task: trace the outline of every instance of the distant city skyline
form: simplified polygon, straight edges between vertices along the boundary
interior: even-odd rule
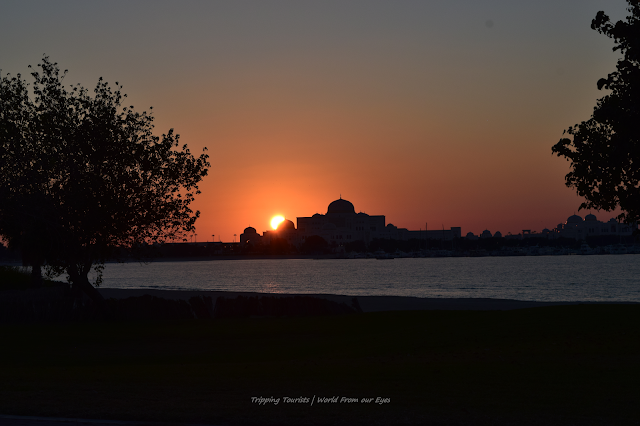
[[[350,201],[341,197],[331,202],[323,213],[317,213],[310,217],[301,217],[289,218],[279,217],[277,222],[272,221],[271,228],[261,231],[251,226],[244,228],[238,241],[243,245],[247,243],[254,244],[269,244],[273,237],[287,240],[290,245],[300,247],[309,236],[320,236],[328,243],[340,245],[360,241],[368,244],[377,239],[389,239],[403,241],[418,239],[451,240],[457,238],[475,238],[520,236],[524,237],[539,236],[551,239],[562,238],[572,238],[578,240],[583,240],[591,236],[630,236],[634,227],[624,224],[620,224],[614,217],[603,220],[590,212],[584,216],[573,214],[551,226],[539,229],[525,228],[517,232],[505,232],[486,229],[477,233],[465,231],[459,227],[454,226],[447,228],[435,226],[429,227],[427,223],[419,229],[411,229],[389,222],[384,214],[371,215],[361,212]]]
[[[131,105],[141,112],[153,106],[157,135],[174,128],[194,154],[208,146],[212,167],[193,206],[202,212],[197,224],[198,242],[217,237],[228,242],[250,225],[263,232],[274,215],[310,217],[340,195],[368,213],[384,212],[387,222],[408,229],[455,227],[477,235],[486,229],[504,234],[552,227],[577,211],[582,200],[563,184],[569,163],[551,154],[551,146],[561,138],[564,129],[589,118],[597,99],[607,94],[596,89],[597,80],[614,70],[619,54],[611,51],[614,42],[590,29],[591,21],[601,9],[615,21],[626,17],[626,1],[585,0],[514,2],[503,0],[457,1],[320,1],[153,2],[3,1],[0,17],[0,68],[3,73],[27,75],[45,54],[69,72],[64,82],[93,88],[101,76],[111,84],[121,83]],[[617,213],[593,212],[605,221]]]

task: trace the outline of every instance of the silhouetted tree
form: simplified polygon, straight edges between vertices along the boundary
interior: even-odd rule
[[[565,157],[571,162],[572,171],[566,175],[566,185],[575,188],[578,194],[586,199],[580,208],[612,210],[619,206],[623,212],[618,218],[628,223],[636,221],[640,218],[640,125],[640,22],[640,5],[638,0],[628,0],[630,14],[625,21],[619,21],[614,25],[603,11],[598,12],[590,27],[596,31],[614,39],[615,45],[613,49],[623,54],[623,58],[618,61],[616,70],[596,83],[598,88],[612,91],[598,101],[591,118],[565,131],[574,139],[564,138],[552,147],[552,152]]]
[[[98,273],[97,286],[100,282],[103,262],[112,254],[115,247],[131,248],[152,242],[170,240],[192,231],[199,212],[193,212],[189,206],[199,192],[197,184],[206,176],[209,165],[206,153],[195,158],[185,146],[177,150],[179,138],[172,129],[161,137],[153,136],[152,115],[122,105],[124,99],[117,82],[115,91],[100,79],[92,94],[80,85],[72,85],[66,88],[61,84],[66,72],[61,74],[57,64],[44,57],[40,66],[42,72],[32,71],[34,82],[30,89],[21,75],[0,77],[0,233],[10,245],[25,251],[35,268],[46,261],[48,271],[56,274],[67,273],[75,289],[83,291],[99,304],[105,306],[101,296],[87,278],[92,266]]]

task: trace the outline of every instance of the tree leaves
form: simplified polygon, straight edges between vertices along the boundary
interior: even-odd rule
[[[51,267],[85,279],[92,265],[99,264],[111,255],[115,247],[129,247],[173,239],[193,230],[199,212],[193,212],[189,206],[198,192],[198,184],[207,174],[209,165],[207,153],[195,158],[185,145],[178,151],[179,136],[172,129],[160,137],[153,135],[153,116],[121,105],[125,95],[121,94],[119,85],[114,89],[100,78],[92,93],[80,85],[72,85],[69,91],[61,84],[67,72],[61,73],[57,65],[45,57],[39,65],[41,72],[33,71],[31,75],[34,81],[31,90],[21,76],[0,78],[0,232],[13,246],[40,253]]]
[[[637,0],[628,0],[630,16],[624,21],[618,21],[614,26],[603,11],[598,12],[591,25],[592,29],[613,39],[616,44],[612,50],[625,54],[618,62],[615,70],[605,78],[598,79],[597,86],[599,90],[606,89],[612,92],[599,100],[590,119],[570,128],[564,132],[573,138],[563,138],[551,148],[553,153],[567,158],[572,169],[565,177],[566,185],[575,189],[579,195],[586,199],[579,208],[612,210],[620,206],[623,212],[618,218],[628,223],[640,220],[640,126],[640,64],[638,60],[640,53],[640,5]]]

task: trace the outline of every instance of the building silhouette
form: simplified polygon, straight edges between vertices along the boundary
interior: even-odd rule
[[[310,217],[297,217],[297,228],[291,220],[285,219],[276,230],[265,231],[262,236],[252,227],[247,227],[240,236],[240,246],[268,244],[277,239],[299,248],[310,236],[319,236],[332,245],[339,245],[356,241],[362,241],[368,244],[377,239],[384,239],[406,241],[413,239],[450,241],[462,237],[461,228],[457,227],[417,231],[397,227],[391,223],[387,224],[385,215],[371,215],[357,211],[351,201],[340,198],[329,203],[325,214],[317,213]],[[632,225],[620,223],[614,218],[606,222],[599,221],[595,215],[589,214],[584,218],[575,214],[551,230],[546,228],[539,232],[524,229],[521,234],[503,236],[499,231],[494,234],[485,229],[478,237],[469,231],[464,238],[469,240],[490,238],[523,239],[534,237],[551,239],[562,238],[569,238],[577,240],[584,240],[588,237],[599,236],[630,236],[637,227],[637,223]]]
[[[632,235],[634,229],[637,229],[637,225],[632,225],[620,223],[614,218],[606,222],[598,221],[596,216],[592,214],[586,215],[584,219],[580,216],[574,214],[568,218],[566,222],[557,226],[554,231],[543,230],[543,234],[547,231],[551,234],[555,234],[560,237],[573,238],[577,240],[584,240],[588,237],[597,236],[628,236]]]
[[[297,217],[297,230],[291,220],[286,220],[279,225],[277,230],[265,231],[262,236],[258,235],[255,229],[251,227],[246,228],[240,237],[241,244],[269,244],[275,238],[283,239],[295,246],[300,246],[309,236],[320,236],[330,244],[335,243],[339,245],[350,242],[359,241],[369,243],[376,239],[408,240],[413,239],[425,239],[450,240],[461,237],[461,227],[453,227],[447,230],[413,231],[403,228],[399,228],[391,224],[386,224],[385,215],[371,215],[361,212],[356,213],[354,205],[341,197],[328,205],[326,214],[317,213],[310,217]]]
[[[544,238],[551,239],[566,238],[578,240],[585,240],[589,237],[609,236],[622,237],[631,236],[637,228],[637,224],[626,224],[618,222],[614,217],[605,222],[599,221],[595,215],[591,214],[586,215],[584,219],[581,216],[574,214],[563,223],[558,224],[555,228],[551,229],[546,228],[539,232],[528,229],[522,230],[521,234],[513,235],[506,235],[505,238],[510,239]],[[465,238],[469,240],[474,240],[486,238],[502,238],[503,236],[499,231],[492,235],[489,230],[484,230],[478,237],[470,232],[466,234]]]

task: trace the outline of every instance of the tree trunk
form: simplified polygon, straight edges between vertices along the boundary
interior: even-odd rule
[[[30,286],[33,288],[38,288],[42,286],[41,266],[44,260],[41,256],[34,254],[34,251],[29,249],[23,248],[22,253],[22,262],[23,266],[31,266],[31,273]]]
[[[88,274],[91,264],[90,264],[84,268],[80,272],[75,265],[69,268],[68,271],[70,277],[73,285],[73,290],[86,294],[92,301],[95,305],[99,313],[103,319],[111,319],[111,313],[106,302],[106,301],[99,291],[88,281]]]
[[[42,287],[41,265],[42,264],[34,264],[32,265],[31,276],[31,287],[36,288]]]

